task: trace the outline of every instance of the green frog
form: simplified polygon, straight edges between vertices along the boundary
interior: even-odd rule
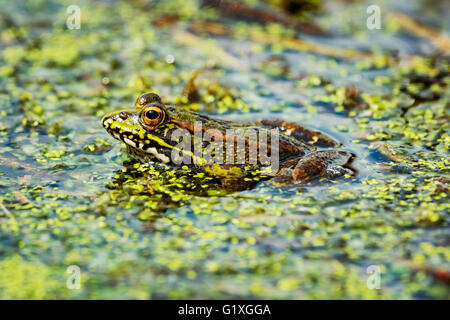
[[[248,181],[258,181],[262,179],[270,179],[276,182],[286,184],[300,184],[323,178],[333,178],[355,172],[349,167],[353,157],[352,153],[339,149],[342,145],[324,134],[304,127],[296,123],[275,119],[262,119],[251,122],[241,122],[218,119],[174,106],[166,106],[158,95],[153,93],[146,93],[139,97],[132,108],[116,111],[103,117],[102,124],[108,133],[125,144],[129,155],[142,163],[158,163],[167,166],[187,166],[220,180],[224,188],[246,189],[253,184]]]

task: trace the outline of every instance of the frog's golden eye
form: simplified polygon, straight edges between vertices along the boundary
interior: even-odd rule
[[[150,128],[154,128],[164,122],[166,115],[165,111],[161,105],[157,104],[151,104],[142,109],[140,118],[141,118],[142,123],[146,126]]]

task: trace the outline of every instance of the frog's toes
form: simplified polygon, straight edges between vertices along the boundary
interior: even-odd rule
[[[331,166],[326,169],[326,173],[321,177],[327,178],[331,178],[341,176],[347,174],[353,174],[354,172],[348,168],[340,166]]]
[[[348,152],[341,150],[322,150],[324,151],[319,151],[313,152],[310,156],[311,158],[315,158],[319,161],[322,161],[331,166],[344,166],[348,164],[353,159],[354,155]]]

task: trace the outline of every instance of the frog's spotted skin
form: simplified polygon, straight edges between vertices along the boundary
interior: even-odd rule
[[[183,129],[190,134],[188,138],[194,141],[194,128],[200,124],[203,133],[209,129],[214,129],[221,133],[223,140],[230,139],[236,140],[236,135],[230,135],[230,130],[237,129],[252,129],[260,135],[265,133],[268,138],[267,145],[270,145],[270,129],[278,129],[278,133],[274,137],[278,139],[279,151],[279,169],[267,175],[279,182],[288,183],[306,182],[313,179],[335,177],[347,173],[354,173],[348,167],[353,155],[346,151],[336,149],[340,144],[319,132],[310,130],[295,123],[278,120],[259,120],[253,123],[242,123],[216,119],[176,107],[166,107],[155,93],[145,94],[138,98],[133,108],[117,111],[107,115],[102,120],[103,126],[113,137],[125,143],[129,155],[141,162],[158,162],[170,165],[175,165],[172,155],[172,151],[182,151],[190,164],[202,168],[206,173],[224,180],[231,180],[237,182],[244,177],[255,174],[261,165],[248,163],[249,145],[255,144],[259,153],[261,147],[259,143],[246,137],[246,162],[242,164],[210,164],[191,150],[179,150],[179,139],[172,140],[172,133],[178,129]],[[201,148],[205,153],[210,142],[202,141]],[[237,159],[235,147],[232,155]],[[225,146],[223,160],[227,151]]]

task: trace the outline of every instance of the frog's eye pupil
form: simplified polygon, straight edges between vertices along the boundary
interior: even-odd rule
[[[145,115],[148,119],[153,120],[158,118],[159,117],[159,113],[157,111],[153,110],[148,110]]]

